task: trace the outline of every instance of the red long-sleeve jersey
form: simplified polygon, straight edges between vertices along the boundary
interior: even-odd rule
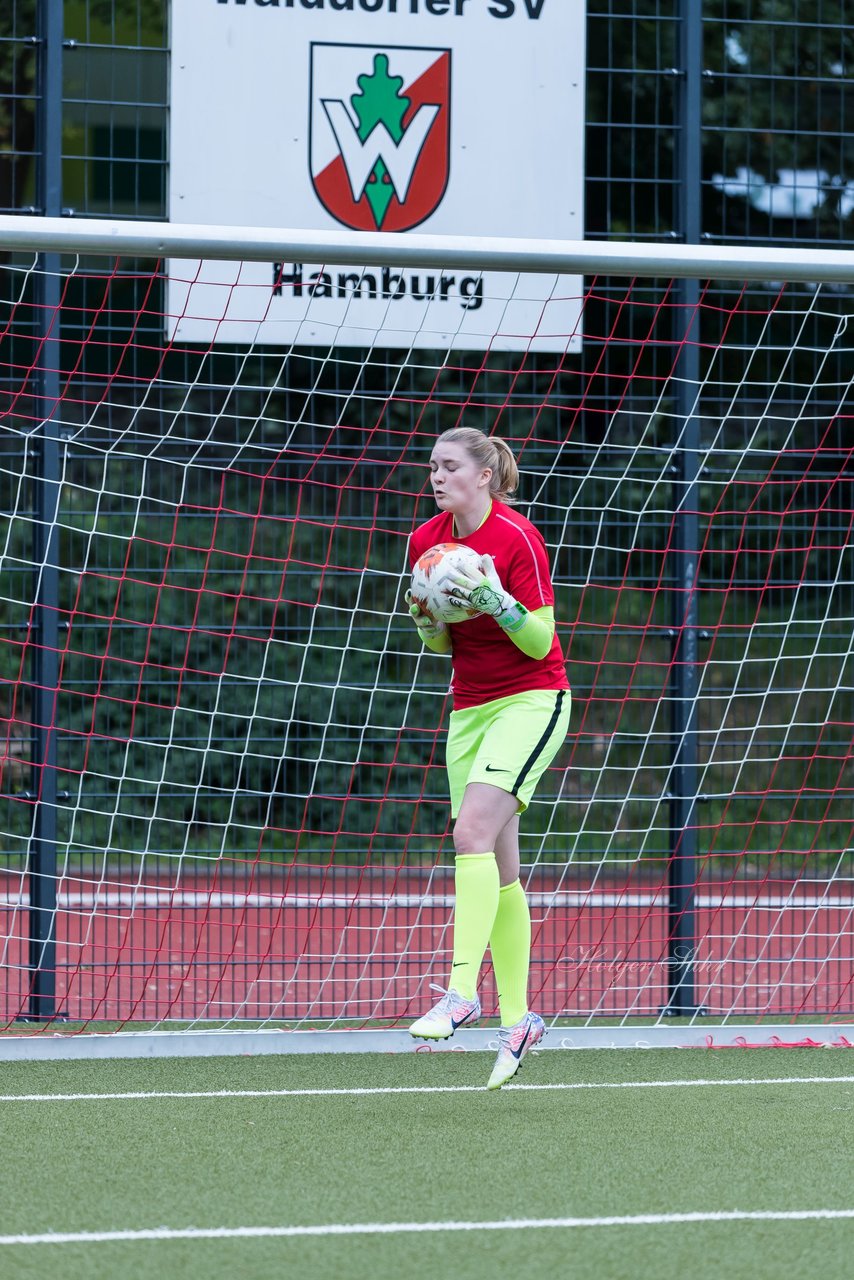
[[[547,656],[539,661],[524,654],[492,617],[483,615],[449,626],[453,667],[451,685],[455,710],[528,690],[569,688],[562,651],[556,635]],[[468,537],[455,536],[452,513],[440,512],[413,532],[409,546],[410,567],[429,548],[441,542],[456,542],[491,556],[503,587],[530,611],[555,604],[547,551],[541,534],[525,516],[500,501],[493,501],[492,508],[484,523]]]

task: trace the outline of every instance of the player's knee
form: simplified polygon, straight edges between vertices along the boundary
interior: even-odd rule
[[[491,832],[487,831],[481,823],[463,820],[458,820],[455,825],[453,833],[454,848],[457,856],[476,854],[490,851],[494,845],[494,837]]]

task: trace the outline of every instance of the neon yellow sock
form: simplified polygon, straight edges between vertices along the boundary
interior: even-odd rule
[[[520,881],[516,880],[500,889],[498,907],[490,938],[490,947],[499,999],[501,1022],[504,1027],[512,1026],[523,1018],[528,1011],[527,993],[531,940],[531,922],[526,896]]]
[[[454,941],[453,962],[448,986],[470,1001],[475,997],[479,973],[497,911],[499,895],[499,875],[494,852],[461,855],[456,858],[455,879]]]

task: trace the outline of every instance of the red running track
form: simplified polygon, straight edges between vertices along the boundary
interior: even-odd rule
[[[56,924],[56,1004],[67,1018],[84,1022],[270,1020],[328,1025],[392,1025],[424,1009],[430,981],[444,982],[450,959],[451,883],[445,872],[367,877],[345,868],[275,880],[183,881],[178,889],[161,879],[137,883],[64,878],[58,885]],[[703,886],[696,895],[696,997],[709,1013],[749,1017],[840,1016],[854,1010],[854,897],[815,880],[809,884],[746,882]],[[531,1003],[546,1016],[655,1016],[666,1002],[668,917],[665,886],[567,882],[550,888],[542,877],[531,889],[533,929]],[[0,877],[0,947],[7,978],[0,1011],[6,1024],[27,1011],[27,898],[19,876]],[[491,970],[485,969],[482,995],[487,1016],[496,1012]]]

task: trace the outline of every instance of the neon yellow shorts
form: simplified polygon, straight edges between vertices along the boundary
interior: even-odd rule
[[[458,815],[466,786],[472,782],[486,783],[512,793],[518,800],[520,814],[528,806],[538,782],[558,751],[568,732],[571,701],[570,690],[530,690],[450,713],[446,760],[453,818]]]

